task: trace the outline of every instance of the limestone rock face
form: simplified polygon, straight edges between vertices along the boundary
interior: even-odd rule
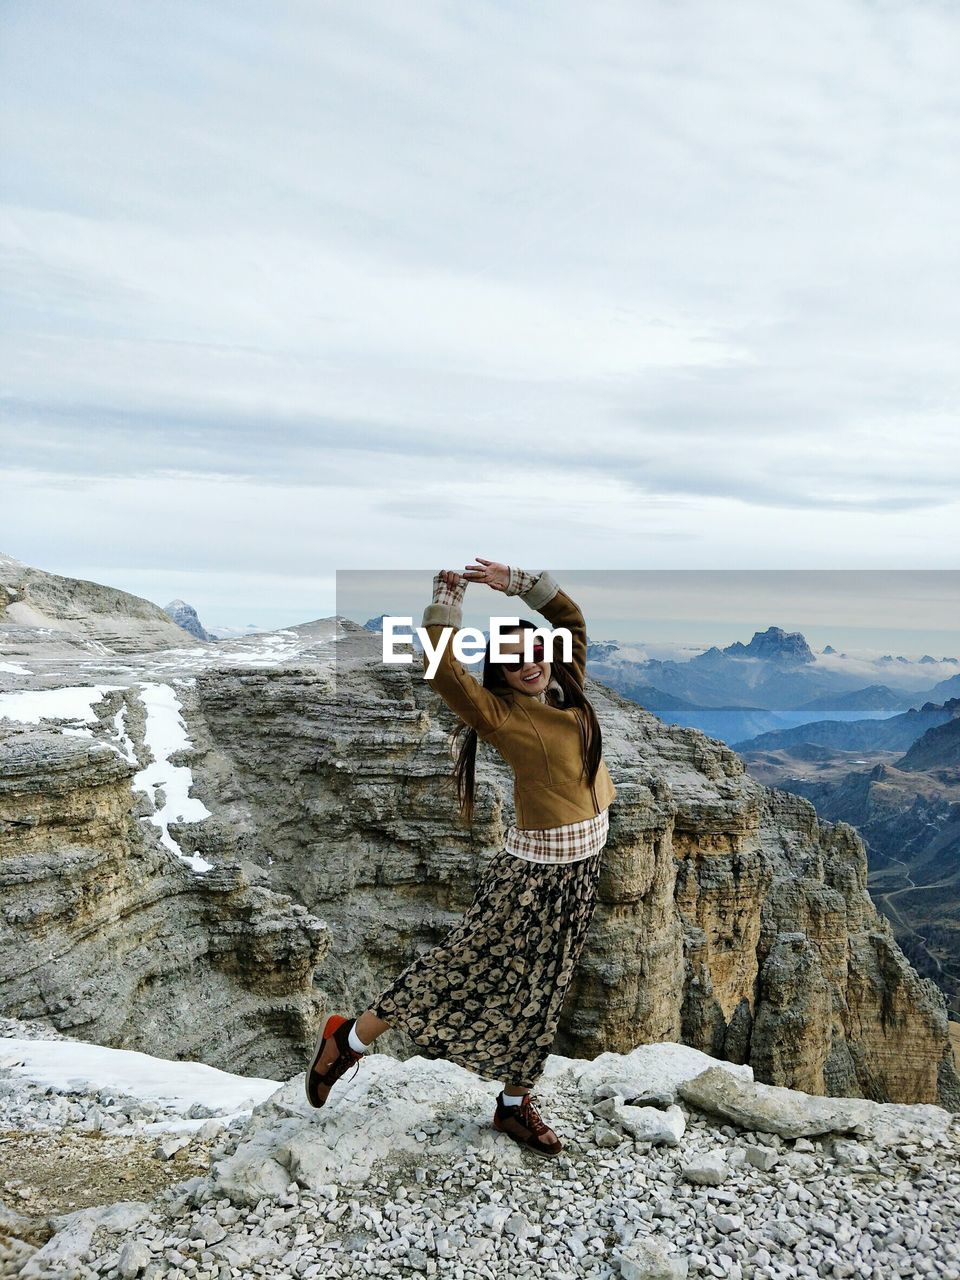
[[[133,765],[104,742],[0,722],[0,1006],[10,1015],[48,1020],[55,1027],[86,1039],[172,1057],[185,1056],[257,1075],[278,1068],[301,1069],[303,1050],[316,1034],[318,1012],[312,977],[327,944],[325,927],[302,907],[252,882],[239,865],[221,865],[200,876],[162,845],[153,825],[134,816]]]
[[[819,822],[809,802],[755,782],[732,750],[696,730],[671,727],[597,684],[588,689],[604,730],[604,754],[617,787],[596,915],[561,1020],[555,1051],[587,1058],[607,1048],[621,1053],[644,1041],[678,1040],[728,1061],[749,1063],[761,1080],[809,1092],[960,1107],[960,1095],[942,995],[911,968],[867,895],[865,849],[853,827]],[[323,916],[337,940],[322,968],[333,1007],[360,1011],[417,951],[437,943],[464,911],[512,816],[510,772],[491,748],[479,747],[476,819],[472,831],[460,826],[449,776],[449,734],[456,721],[412,667],[385,667],[379,660],[379,638],[347,623],[337,647],[336,695],[308,670],[232,675],[213,670],[197,678],[198,705],[223,770],[236,778],[225,826],[270,832],[271,883]],[[386,1051],[409,1048],[398,1030],[377,1041]]]

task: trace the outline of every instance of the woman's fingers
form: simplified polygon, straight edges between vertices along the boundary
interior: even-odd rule
[[[475,558],[481,567],[467,566],[465,570],[465,576],[469,576],[469,580],[481,582],[498,591],[505,591],[509,583],[509,566],[479,556]]]

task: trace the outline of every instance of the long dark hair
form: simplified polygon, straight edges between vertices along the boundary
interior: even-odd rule
[[[594,785],[602,754],[602,733],[595,711],[580,686],[562,660],[554,658],[551,663],[551,671],[563,693],[565,707],[577,708],[583,755],[581,778],[585,775],[590,786]],[[453,734],[453,743],[462,738],[451,778],[455,783],[462,822],[472,824],[474,811],[476,759],[478,735],[475,729],[461,720]],[[482,686],[499,697],[517,693],[507,682],[503,674],[503,664],[491,660],[491,643],[488,639],[484,655]],[[509,628],[511,632],[524,628],[534,629],[536,624],[526,619],[519,619],[519,628]]]

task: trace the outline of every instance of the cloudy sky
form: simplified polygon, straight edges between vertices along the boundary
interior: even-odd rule
[[[334,612],[336,570],[460,568],[477,556],[558,569],[955,569],[960,535],[958,208],[960,204],[960,13],[951,3],[817,0],[794,4],[617,2],[293,3],[5,0],[0,48],[3,334],[0,550],[46,570],[104,581],[156,600],[189,599],[209,625],[284,625]]]

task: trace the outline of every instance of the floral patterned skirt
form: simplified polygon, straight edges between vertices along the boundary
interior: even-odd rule
[[[427,1058],[444,1058],[490,1078],[532,1089],[550,1052],[566,993],[583,947],[595,907],[603,851],[569,864],[548,864],[531,862],[501,849],[490,861],[467,912],[438,945],[413,959],[369,1006],[377,1016],[402,1030]]]

